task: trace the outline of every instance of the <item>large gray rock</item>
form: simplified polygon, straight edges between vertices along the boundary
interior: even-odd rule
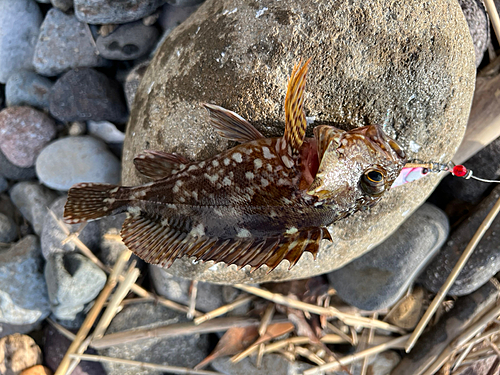
[[[5,90],[6,104],[8,106],[16,106],[25,105],[48,110],[49,106],[49,91],[53,84],[53,82],[47,78],[30,71],[20,71],[10,76],[6,84]]]
[[[137,20],[152,13],[162,4],[163,0],[142,0],[126,1],[104,0],[75,0],[74,3],[76,17],[83,22],[94,24],[120,24]]]
[[[37,4],[32,0],[0,0],[0,83],[6,83],[10,75],[20,70],[27,69],[32,69],[32,58],[42,19],[42,14]]]
[[[41,321],[50,314],[50,308],[45,280],[41,271],[43,259],[41,253],[37,237],[33,235],[29,235],[10,247],[9,249],[0,251],[0,322],[17,325],[32,324]]]
[[[451,159],[464,134],[474,89],[475,57],[470,34],[459,4],[453,0],[442,0],[424,3],[407,0],[395,6],[388,0],[337,2],[322,2],[320,7],[314,2],[277,2],[265,0],[257,4],[244,0],[207,0],[193,15],[170,34],[158,50],[139,86],[132,111],[124,147],[122,181],[128,185],[142,182],[132,164],[133,157],[146,148],[180,153],[193,160],[201,160],[227,149],[229,143],[216,135],[200,102],[210,102],[235,111],[253,123],[265,136],[282,136],[284,127],[283,104],[287,80],[293,66],[302,58],[313,57],[308,78],[305,105],[306,115],[315,119],[314,124],[329,123],[348,129],[374,123],[383,124],[389,109],[391,113],[386,129],[408,151],[409,157],[446,162]],[[177,260],[169,270],[174,275],[219,283],[256,282],[302,278],[331,271],[372,249],[390,235],[429,195],[441,176],[431,176],[390,191],[378,206],[366,212],[360,212],[332,226],[333,243],[323,242],[316,261],[307,252],[290,272],[286,261],[270,274],[265,266],[252,274],[247,267],[237,271],[235,266],[194,263],[189,259]]]

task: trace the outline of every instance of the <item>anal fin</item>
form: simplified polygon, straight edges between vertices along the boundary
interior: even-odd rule
[[[191,163],[190,161],[183,156],[171,153],[167,153],[162,151],[146,150],[135,157],[133,161],[136,168],[140,173],[149,178],[157,180],[170,176],[173,170],[179,169],[184,165]]]

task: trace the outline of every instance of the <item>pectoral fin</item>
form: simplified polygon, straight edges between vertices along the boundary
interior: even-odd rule
[[[149,178],[157,180],[170,176],[173,170],[180,169],[181,166],[191,163],[188,159],[180,155],[159,151],[147,150],[136,156],[133,161],[136,168],[140,173]]]
[[[295,66],[289,79],[285,101],[285,132],[283,137],[285,144],[291,148],[292,153],[298,153],[304,140],[307,125],[305,113],[303,108],[304,100],[304,94],[308,65],[312,59],[308,59],[303,65],[299,64]]]

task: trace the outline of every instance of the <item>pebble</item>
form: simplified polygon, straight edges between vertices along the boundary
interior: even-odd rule
[[[45,275],[52,312],[58,319],[67,320],[72,320],[76,318],[78,313],[84,309],[85,304],[95,299],[105,284],[107,278],[105,273],[87,257],[76,253],[51,253],[47,259],[45,267]]]
[[[124,85],[124,90],[126,98],[127,104],[130,111],[134,102],[135,95],[138,87],[143,76],[149,64],[149,60],[141,62],[137,65],[127,74],[126,79]]]
[[[73,121],[69,126],[68,131],[68,135],[73,136],[85,135],[87,130],[87,126],[85,122],[83,121]]]
[[[475,292],[467,296],[458,299],[455,303],[453,308],[442,316],[438,322],[430,329],[425,330],[416,343],[410,353],[406,354],[398,365],[390,374],[395,375],[422,374],[427,366],[435,361],[440,354],[448,345],[468,327],[470,323],[494,306],[499,294],[496,286],[491,282],[486,284]]]
[[[0,148],[9,161],[15,165],[22,168],[27,168],[33,166],[38,155],[44,146],[57,135],[54,121],[44,113],[27,106],[20,106],[18,107],[10,107],[3,109],[0,113]]]
[[[452,232],[447,242],[421,275],[419,279],[423,286],[434,293],[439,290],[449,275],[468,244],[489,212],[500,197],[500,186],[497,186],[477,207],[475,211]],[[500,248],[498,244],[500,240],[500,218],[496,218],[492,223],[490,227],[468,260],[465,266],[449,291],[447,295],[459,296],[466,295],[476,290],[484,284],[500,270]]]
[[[66,12],[72,8],[73,8],[73,0],[50,0],[53,6],[63,11],[64,12]]]
[[[480,358],[469,364],[461,367],[452,374],[454,375],[483,375],[500,374],[500,365],[496,354],[485,358]]]
[[[120,180],[120,162],[114,155],[109,152],[105,144],[101,141],[90,136],[76,136],[59,139],[48,146],[40,153],[36,163],[36,170],[38,177],[42,183],[54,189],[65,191],[75,184],[81,182],[98,182],[114,184],[118,184]]]
[[[17,71],[25,69],[28,70],[33,69],[32,60],[36,41],[43,18],[40,10],[37,4],[32,0],[0,0],[0,30],[3,30],[0,34],[0,83],[6,83],[10,76]]]
[[[97,350],[100,355],[168,365],[192,368],[204,359],[208,354],[210,350],[208,335],[183,335],[165,338],[146,338],[138,341],[116,344],[111,347]],[[115,316],[107,330],[107,334],[143,328],[153,328],[170,324],[188,322],[184,316],[153,302],[145,302],[125,306],[122,311]],[[108,375],[137,375],[137,368],[106,362],[103,364]],[[158,374],[150,369],[144,369],[140,375]]]
[[[0,193],[1,193],[5,192],[8,188],[9,186],[8,182],[1,174],[1,163],[0,166]]]
[[[63,244],[62,243],[67,237],[58,224],[50,212],[51,211],[61,223],[63,220],[64,205],[68,197],[64,196],[57,199],[49,206],[49,210],[46,214],[40,239],[42,252],[45,259],[48,259],[52,253],[70,252],[75,251],[75,245],[73,241],[69,241]],[[83,230],[82,229],[77,238],[93,251],[97,251],[99,244],[100,224],[96,221],[92,222],[88,222]],[[65,226],[72,234],[80,229],[80,224],[65,224]]]
[[[189,292],[192,281],[187,279],[170,275],[166,270],[154,265],[150,265],[149,268],[151,276],[151,279],[158,294],[166,298],[185,305],[189,304],[190,293]],[[224,305],[224,301],[222,293],[222,287],[224,286],[205,282],[199,282],[198,285],[196,304],[196,309],[203,312],[207,312]]]
[[[57,194],[44,186],[36,182],[25,181],[15,184],[10,191],[10,197],[15,206],[19,209],[23,216],[32,226],[36,234],[40,235],[42,232],[43,224],[47,211],[47,207],[57,198]]]
[[[2,301],[2,309],[0,309],[0,322],[18,325],[33,324],[41,321],[49,315],[50,311],[50,306],[47,291],[47,286],[43,275],[41,272],[43,260],[37,236],[32,235],[28,235],[7,249],[0,252],[0,297]]]
[[[490,27],[487,13],[482,1],[474,0],[459,0],[459,2],[469,27],[475,50],[476,64],[476,68],[480,65],[484,55],[490,42]]]
[[[8,216],[0,212],[0,243],[8,243],[12,242],[16,240],[18,236],[18,230],[16,225],[14,221]]]
[[[42,365],[37,365],[32,367],[31,367],[24,370],[19,374],[21,375],[53,375],[53,373],[49,368]]]
[[[117,129],[116,125],[107,121],[88,121],[87,123],[88,133],[102,140],[107,143],[123,143],[125,138],[125,133],[124,133]]]
[[[392,305],[403,295],[422,269],[440,248],[446,239],[449,231],[448,219],[443,211],[436,207],[426,203],[419,208],[384,242],[369,252],[340,269],[327,274],[330,283],[337,291],[337,295],[345,301],[363,310],[376,310],[386,308]]]
[[[304,371],[313,367],[312,365],[299,361],[291,362],[277,354],[267,354],[262,357],[262,363],[260,367],[256,366],[255,362],[255,358],[250,358],[248,357],[236,363],[232,363],[229,357],[221,357],[214,360],[211,364],[214,369],[226,375],[267,375],[271,374],[276,375],[298,375],[303,373]]]
[[[25,168],[21,168],[13,164],[6,158],[4,154],[0,151],[0,175],[10,180],[18,181],[22,181],[34,179],[36,176],[35,167]]]
[[[19,71],[19,72],[12,74],[7,81],[5,88],[6,105],[9,107],[26,105],[45,110],[48,110],[49,106],[49,92],[53,84],[51,80],[47,78],[30,71]]]
[[[123,123],[127,120],[128,116],[126,105],[121,87],[117,82],[110,79],[104,74],[89,68],[82,68],[69,71],[59,78],[53,87],[49,95],[50,107],[50,111],[53,116],[61,121],[86,121],[88,120],[99,121],[105,120],[118,123]]]
[[[92,40],[92,36],[88,26],[77,20],[75,16],[71,14],[66,14],[62,11],[53,7],[48,12],[42,24],[39,37],[36,46],[33,59],[34,68],[40,74],[46,76],[56,76],[70,69],[80,67],[95,67],[107,65],[109,63],[100,56]]]
[[[55,372],[72,342],[62,334],[49,323],[44,330],[44,362],[51,370]],[[101,364],[97,362],[81,361],[72,373],[74,375],[102,375],[106,374]],[[84,354],[97,354],[93,349],[87,349]]]
[[[92,24],[122,24],[140,19],[153,13],[163,2],[163,0],[145,0],[123,1],[95,0],[74,0],[75,14],[80,21]]]
[[[42,353],[40,348],[30,336],[18,334],[14,334],[0,339],[0,374],[5,375],[17,375],[21,373],[21,371],[42,363]]]
[[[135,22],[121,25],[108,35],[104,36],[100,35],[96,41],[97,48],[100,54],[105,58],[112,60],[133,60],[145,55],[153,49],[158,39],[159,35],[158,29],[153,26],[145,26],[141,20]]]

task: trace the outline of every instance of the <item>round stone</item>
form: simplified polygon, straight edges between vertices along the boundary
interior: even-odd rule
[[[234,111],[251,122],[267,137],[281,137],[284,130],[284,101],[287,82],[293,66],[303,59],[313,57],[308,73],[305,100],[305,113],[312,122],[308,130],[319,124],[333,124],[345,130],[371,124],[385,124],[386,133],[396,139],[406,150],[410,159],[449,161],[454,154],[464,134],[474,89],[475,59],[470,33],[458,2],[439,0],[425,3],[405,0],[396,7],[389,0],[337,2],[279,2],[264,0],[256,4],[241,0],[206,0],[194,14],[171,33],[159,48],[139,86],[131,114],[124,147],[122,180],[127,186],[144,182],[134,168],[132,159],[145,149],[179,153],[192,160],[203,160],[227,149],[229,142],[216,135],[201,102],[213,103]],[[268,274],[265,266],[251,274],[248,267],[239,270],[232,265],[195,262],[191,259],[177,259],[168,272],[177,276],[221,283],[258,282],[304,278],[334,270],[367,252],[388,237],[431,193],[440,179],[439,175],[432,175],[389,191],[378,205],[369,210],[357,213],[328,227],[334,242],[323,241],[316,261],[306,252],[291,270],[287,261]]]
[[[48,109],[49,105],[49,92],[54,82],[31,71],[20,71],[10,76],[5,87],[6,106],[15,106],[26,105],[35,107],[41,109]]]
[[[105,144],[101,141],[89,136],[77,136],[60,139],[45,148],[40,154],[36,162],[36,170],[39,180],[49,187],[58,190],[66,191],[73,185],[80,182],[98,182],[116,184],[120,181],[120,162],[107,148]]]
[[[122,1],[100,0],[74,0],[75,15],[82,22],[93,24],[121,24],[137,20],[147,16],[154,12],[163,2],[163,0],[144,0]]]
[[[56,134],[55,122],[48,116],[44,113],[27,106],[11,107],[5,109],[0,112],[0,148],[9,161],[19,167],[25,168],[33,166],[38,155],[42,149]]]

